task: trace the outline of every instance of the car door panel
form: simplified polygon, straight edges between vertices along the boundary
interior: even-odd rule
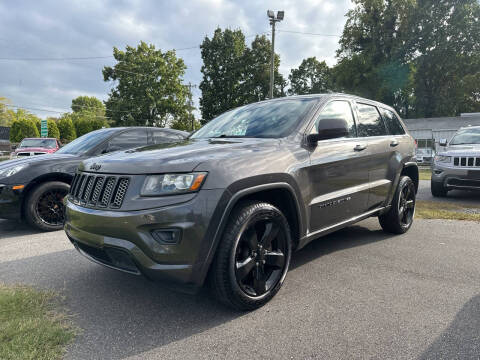
[[[329,143],[324,142],[318,145],[318,150],[311,155],[310,181],[314,195],[309,203],[310,217],[310,231],[314,232],[357,216],[365,212],[368,204],[369,186],[368,170],[366,170],[365,164],[369,156],[368,144],[366,140],[353,138]],[[359,151],[354,150],[357,145],[365,146],[365,150]]]

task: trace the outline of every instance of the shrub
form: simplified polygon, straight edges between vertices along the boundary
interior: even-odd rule
[[[10,132],[10,142],[15,143],[21,142],[24,138],[33,137],[39,137],[40,135],[38,130],[34,121],[29,119],[20,119],[18,120],[14,120],[11,127]]]
[[[65,142],[69,142],[73,140],[77,137],[75,128],[71,118],[69,115],[65,115],[57,121],[57,126],[59,130],[60,134],[60,139]]]

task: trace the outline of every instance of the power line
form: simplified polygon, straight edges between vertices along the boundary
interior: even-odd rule
[[[321,36],[328,37],[341,37],[340,35],[330,34],[317,33],[303,32],[297,31],[283,30],[279,30],[277,29],[276,31],[285,33],[289,33],[305,35]]]

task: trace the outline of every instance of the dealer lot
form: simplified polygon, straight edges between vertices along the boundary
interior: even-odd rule
[[[369,220],[313,242],[295,255],[284,287],[274,300],[259,310],[249,313],[234,312],[216,303],[206,291],[194,296],[176,293],[141,278],[117,272],[92,263],[82,257],[73,249],[63,232],[38,233],[9,221],[0,221],[0,281],[8,283],[23,283],[56,290],[65,296],[65,301],[82,333],[68,351],[67,358],[75,359],[142,358],[162,359],[175,358],[201,359],[220,358],[429,358],[480,358],[480,241],[478,237],[479,223],[436,220],[417,220],[410,232],[401,236],[391,236],[382,232],[375,218]]]

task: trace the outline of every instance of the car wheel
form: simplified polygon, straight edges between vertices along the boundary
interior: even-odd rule
[[[62,229],[64,221],[64,208],[63,199],[68,193],[70,187],[65,182],[53,181],[40,184],[40,185],[32,190],[27,196],[25,203],[25,209],[24,216],[29,224],[43,231],[53,231]]]
[[[444,187],[442,183],[431,181],[431,190],[432,196],[437,197],[443,197],[447,196],[447,194],[448,190]]]
[[[380,224],[384,231],[395,234],[402,234],[408,231],[412,224],[414,219],[416,198],[415,200],[416,193],[415,190],[415,186],[412,180],[407,176],[402,176],[400,180],[393,198],[390,210],[386,213],[380,216],[379,217]]]
[[[254,310],[264,305],[278,292],[284,282],[290,261],[292,249],[292,241],[288,221],[279,209],[270,204],[262,202],[251,201],[242,203],[236,207],[226,227],[213,263],[210,275],[212,289],[220,301],[229,306],[239,310]]]

